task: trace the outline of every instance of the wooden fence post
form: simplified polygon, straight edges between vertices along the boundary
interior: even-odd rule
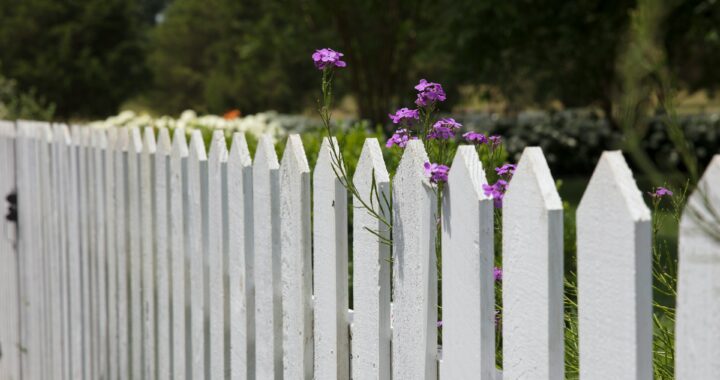
[[[280,378],[283,370],[281,286],[280,273],[280,225],[279,215],[280,211],[279,188],[279,165],[270,135],[265,135],[259,140],[253,165],[254,259],[256,294],[255,292],[256,374],[257,378],[268,379]]]
[[[230,338],[230,378],[234,380],[255,378],[254,364],[255,336],[254,302],[255,292],[253,269],[253,193],[252,162],[244,134],[236,132],[233,136],[232,145],[227,162],[227,172],[228,246],[228,283]]]
[[[154,300],[155,294],[155,232],[156,224],[154,216],[155,194],[154,183],[155,173],[154,166],[157,147],[153,127],[144,127],[142,148],[140,156],[140,223],[142,230],[140,236],[142,276],[141,284],[143,311],[142,315],[143,356],[143,371],[145,379],[154,379],[156,375],[156,365],[157,355],[155,337],[155,304]]]
[[[130,378],[131,374],[130,361],[130,330],[130,286],[128,279],[130,268],[130,250],[129,238],[130,226],[129,199],[130,195],[129,180],[129,167],[130,155],[136,152],[130,152],[130,137],[128,128],[117,128],[117,135],[115,161],[115,178],[116,222],[117,306],[118,344],[118,379]]]
[[[493,271],[494,257],[493,200],[484,195],[482,185],[488,183],[474,146],[460,146],[457,151],[449,175],[448,183],[443,195],[442,236],[443,251],[442,272],[443,313],[442,318],[443,355],[439,373],[443,379],[454,379],[474,377],[484,380],[495,380],[495,301]]]
[[[302,142],[299,135],[289,135],[280,168],[281,273],[283,350],[284,379],[313,379],[312,269],[310,199],[310,172]]]
[[[168,130],[164,127],[159,129],[154,164],[154,185],[155,257],[156,295],[157,299],[156,309],[157,327],[156,331],[157,345],[157,379],[162,380],[171,378],[171,317],[170,300],[171,278],[170,267],[171,263],[170,250],[170,200],[168,186],[170,182],[170,164],[171,142]]]
[[[524,151],[503,201],[503,264],[502,268],[503,304],[502,324],[503,332],[503,379],[531,378],[536,379],[564,379],[564,328],[563,207],[547,163],[541,149],[536,147],[527,147]]]
[[[186,138],[186,132],[182,127],[174,130],[170,163],[170,180],[169,184],[170,196],[170,238],[172,285],[172,378],[185,379],[190,373],[191,356],[189,342],[186,333],[191,330],[189,324],[190,320],[187,316],[186,306],[188,305],[189,295],[187,291],[189,283],[189,263],[187,258],[190,252],[190,237],[189,224],[186,220],[189,211],[187,162],[189,153]]]
[[[340,154],[337,140],[333,137],[333,147],[328,139],[324,137],[313,174],[313,248],[314,305],[315,377],[319,379],[349,379],[348,287],[347,214],[347,191],[335,174],[333,157]]]
[[[390,319],[390,235],[389,226],[383,223],[362,206],[361,200],[379,215],[390,221],[390,180],[377,139],[368,137],[365,142],[354,174],[353,181],[361,198],[353,197],[353,297],[354,317],[352,327],[352,378],[357,379],[366,376],[380,380],[390,380],[391,362],[390,343],[391,336]]]
[[[580,364],[580,376],[583,380],[602,379],[651,379],[653,375],[652,366],[652,294],[650,213],[620,151],[603,152],[577,210],[578,289]]]
[[[720,155],[715,155],[685,206],[680,225],[679,242],[679,262],[676,336],[676,361],[675,374],[678,380],[705,379],[720,378],[720,294],[718,290],[720,286]]]
[[[400,379],[435,379],[437,370],[437,282],[435,242],[436,234],[436,192],[424,172],[423,165],[429,161],[421,141],[413,140],[408,143],[393,181],[393,210],[394,214],[393,235],[393,284],[392,364],[393,378]]]

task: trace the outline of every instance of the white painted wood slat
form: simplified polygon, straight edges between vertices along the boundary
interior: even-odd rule
[[[96,295],[96,317],[97,331],[96,344],[97,362],[96,373],[99,378],[108,378],[108,360],[109,354],[108,350],[107,321],[107,259],[106,208],[105,195],[107,190],[105,184],[105,173],[107,169],[105,153],[108,149],[108,145],[106,131],[102,129],[93,130],[95,136],[94,155],[94,199],[95,229],[96,239],[95,243],[96,261],[95,269],[96,273],[95,279]]]
[[[107,141],[107,149],[103,152],[104,158],[104,173],[105,189],[104,198],[105,206],[106,260],[107,264],[106,268],[107,278],[106,282],[107,290],[106,314],[107,318],[107,379],[117,379],[119,359],[118,352],[118,318],[117,313],[118,269],[116,210],[116,175],[115,171],[117,151],[117,128],[110,128],[106,131]]]
[[[440,378],[447,379],[475,378],[486,380],[495,380],[495,330],[494,321],[495,301],[493,271],[494,256],[493,201],[483,193],[482,186],[488,182],[474,146],[460,146],[457,151],[449,174],[448,183],[443,195],[442,236],[443,261],[442,266],[442,351],[443,355],[440,367]]]
[[[189,224],[185,222],[189,204],[187,197],[188,195],[187,172],[188,148],[184,129],[179,128],[174,131],[170,164],[170,234],[172,297],[172,378],[179,379],[185,379],[190,373],[190,365],[189,340],[186,338],[190,320],[187,316],[188,288],[189,283],[187,255],[189,251],[189,242],[190,234],[188,230]]]
[[[352,327],[352,378],[357,379],[365,377],[383,380],[390,380],[390,341],[391,337],[390,320],[390,246],[373,233],[377,234],[389,240],[389,228],[374,216],[364,209],[359,199],[353,197],[353,297],[354,317]],[[363,201],[380,215],[389,220],[390,216],[389,206],[385,201],[390,202],[390,180],[377,139],[368,137],[364,144],[353,179],[355,185]]]
[[[130,213],[128,209],[130,194],[129,166],[130,156],[136,154],[135,150],[130,151],[130,143],[129,128],[119,128],[117,134],[115,162],[115,174],[116,225],[117,301],[118,347],[118,371],[117,378],[125,379],[130,377],[131,369],[130,304],[130,246],[129,242],[130,236]]]
[[[142,269],[142,248],[141,199],[141,165],[142,141],[141,133],[137,126],[129,129],[128,156],[128,203],[127,207],[128,213],[129,251],[129,274],[130,294],[129,298],[130,352],[130,373],[132,378],[139,379],[143,377],[143,326]]]
[[[255,292],[253,270],[253,202],[252,163],[244,133],[234,133],[227,164],[228,254],[228,282],[230,343],[230,378],[234,380],[255,378],[254,366],[255,327],[254,310],[254,296]]]
[[[718,290],[720,286],[720,258],[720,155],[715,155],[688,201],[681,219],[679,237],[679,263],[676,334],[676,363],[675,374],[678,380],[703,379],[719,378],[720,374],[720,329],[720,294]]]
[[[204,144],[200,130],[194,130],[191,136],[187,169],[188,183],[188,211],[187,215],[189,248],[190,308],[191,326],[190,342],[192,349],[191,361],[192,379],[202,379],[207,377],[206,364],[205,319],[205,305],[206,299],[204,273],[205,262],[204,258],[207,245],[206,235],[207,229],[206,199],[207,167],[207,158]]]
[[[143,373],[145,379],[156,379],[156,363],[157,359],[155,325],[155,283],[156,279],[155,264],[155,231],[156,225],[154,216],[155,196],[154,182],[155,178],[155,155],[157,148],[154,133],[152,127],[145,127],[143,135],[142,151],[140,155],[140,194],[141,256],[142,278],[141,282],[143,321],[142,333],[143,341]]]
[[[170,267],[170,252],[169,248],[170,238],[169,216],[170,202],[168,187],[170,180],[170,162],[171,142],[169,133],[166,128],[160,128],[158,134],[157,148],[154,163],[154,206],[155,242],[156,308],[157,328],[156,332],[157,342],[157,379],[162,380],[171,378],[171,329],[170,288],[171,284]]]
[[[312,272],[310,194],[310,171],[300,136],[293,134],[288,137],[280,168],[281,273],[282,295],[282,315],[284,378],[293,379],[313,379],[312,298]]]
[[[436,195],[424,172],[424,163],[429,162],[421,141],[416,140],[408,142],[393,181],[393,211],[394,215],[393,234],[393,296],[392,337],[392,366],[393,378],[424,379],[436,379],[437,369],[437,281],[435,244],[436,230]]]
[[[564,378],[564,333],[563,302],[564,298],[563,245],[563,208],[547,163],[540,148],[528,147],[524,151],[503,201],[503,379],[531,378],[538,379],[553,379]]]
[[[68,178],[66,191],[68,210],[67,218],[68,228],[68,255],[69,303],[70,339],[71,379],[82,378],[83,374],[82,305],[81,262],[80,237],[79,174],[79,154],[80,126],[71,126],[71,141],[68,165],[70,174]]]
[[[6,218],[4,213],[0,217],[0,304],[6,305],[5,312],[0,313],[0,348],[3,354],[0,364],[0,378],[20,379],[20,337],[19,330],[20,324],[19,315],[20,303],[18,282],[19,272],[18,259],[16,250],[17,236],[16,224]],[[5,212],[9,212],[9,205],[6,197],[17,189],[15,172],[16,158],[16,137],[15,124],[8,121],[0,121],[0,203],[8,206],[1,209]]]
[[[315,304],[314,319],[315,361],[314,372],[317,379],[349,379],[349,340],[348,317],[348,258],[347,191],[337,177],[333,168],[333,154],[330,142],[326,137],[322,143],[313,175],[313,267]],[[333,138],[334,154],[340,154],[337,140]]]
[[[207,252],[208,270],[207,278],[209,289],[208,300],[207,298],[209,317],[209,350],[210,360],[209,365],[210,379],[225,379],[225,314],[224,303],[225,299],[224,276],[225,271],[224,260],[224,236],[223,213],[225,206],[222,201],[226,196],[226,189],[223,185],[223,167],[227,161],[227,147],[223,131],[217,130],[213,134],[208,160],[207,193],[208,205],[208,248]]]
[[[585,380],[600,379],[651,379],[653,375],[652,366],[652,294],[650,213],[620,151],[603,152],[580,203],[577,213],[578,287],[580,368],[580,377]]]
[[[255,291],[256,375],[258,379],[272,379],[281,378],[283,369],[281,289],[280,276],[280,232],[279,165],[270,135],[265,135],[259,140],[253,166],[253,197],[254,247]]]

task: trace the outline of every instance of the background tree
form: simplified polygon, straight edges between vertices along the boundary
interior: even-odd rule
[[[0,0],[0,59],[3,63],[1,73],[5,76],[16,80],[20,91],[33,91],[56,105],[56,115],[62,118],[77,117],[101,117],[116,112],[119,105],[125,100],[143,90],[147,77],[144,54],[144,26],[138,12],[138,4],[133,0],[93,0],[71,1],[33,0]]]

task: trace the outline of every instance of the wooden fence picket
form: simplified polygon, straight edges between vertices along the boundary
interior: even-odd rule
[[[130,246],[129,242],[130,236],[130,219],[129,204],[130,192],[129,167],[130,155],[135,153],[134,149],[130,152],[130,141],[129,128],[118,128],[117,133],[115,160],[116,240],[117,302],[118,350],[118,379],[125,379],[131,376],[130,298],[130,284],[128,280],[130,267]]]
[[[282,302],[283,361],[284,366],[283,377],[290,379],[312,379],[313,373],[312,303],[312,270],[310,196],[310,172],[300,135],[289,135],[280,167],[281,278]]]
[[[281,286],[280,277],[280,225],[279,214],[280,210],[279,187],[279,164],[270,135],[263,135],[258,142],[253,165],[253,198],[254,248],[255,309],[256,377],[264,379],[274,379],[281,376],[283,370]]]
[[[227,201],[228,219],[227,223],[228,255],[228,269],[229,324],[230,334],[229,346],[230,364],[230,379],[234,380],[255,378],[254,363],[255,322],[254,315],[254,297],[255,291],[253,269],[253,202],[252,163],[244,133],[234,133],[227,163]]]
[[[529,147],[524,150],[503,201],[503,263],[502,267],[503,305],[502,317],[503,339],[503,379],[531,378],[536,379],[564,379],[564,332],[563,207],[548,166],[541,149],[537,147]]]
[[[129,248],[128,252],[129,258],[129,269],[130,293],[129,299],[130,351],[130,373],[133,378],[140,379],[143,375],[143,358],[143,339],[142,334],[144,317],[142,306],[143,302],[142,295],[142,248],[141,199],[141,169],[142,139],[140,130],[136,126],[129,129],[128,158],[128,216]]]
[[[143,373],[145,379],[155,379],[157,355],[155,337],[155,305],[154,301],[155,293],[155,229],[156,225],[154,216],[155,194],[154,179],[156,175],[155,170],[155,156],[157,148],[153,127],[145,127],[143,135],[142,146],[140,157],[140,224],[142,232],[141,237],[141,283],[143,319],[142,331],[143,343]]]
[[[3,354],[0,361],[0,378],[19,379],[21,362],[20,339],[19,328],[21,322],[19,318],[20,301],[18,283],[18,256],[16,251],[17,237],[16,223],[5,218],[6,214],[1,214],[0,221],[0,304],[5,305],[6,312],[0,313],[0,348]],[[14,123],[7,121],[0,121],[0,203],[7,206],[1,210],[9,213],[9,202],[6,198],[17,189],[15,168],[16,158],[16,127]]]
[[[388,243],[390,235],[389,227],[364,209],[360,199],[353,197],[353,302],[354,316],[351,330],[352,378],[358,379],[366,376],[380,380],[390,380],[390,341],[391,337],[390,320],[390,247]],[[390,215],[389,204],[384,203],[390,201],[390,180],[377,139],[368,137],[365,141],[353,178],[353,182],[364,203],[372,208],[377,214],[389,219]]]
[[[584,380],[601,379],[651,379],[653,375],[652,366],[652,293],[650,213],[620,151],[603,152],[577,210],[578,321],[579,325],[580,375]]]
[[[442,267],[442,361],[440,365],[440,378],[445,379],[456,379],[474,377],[485,380],[495,380],[495,335],[494,320],[495,302],[493,272],[494,254],[493,201],[483,193],[482,185],[488,183],[474,146],[460,146],[457,151],[449,174],[448,183],[443,196],[442,231],[442,250],[448,253],[443,256]]]
[[[116,223],[116,180],[115,169],[117,142],[117,128],[110,128],[106,131],[107,149],[103,152],[105,165],[104,170],[105,191],[104,196],[105,209],[106,259],[106,270],[107,276],[106,283],[107,299],[106,304],[107,326],[107,354],[106,372],[108,379],[117,379],[118,358],[118,331],[117,298],[118,287],[117,278],[118,259],[116,237],[117,230]]]
[[[188,192],[187,160],[189,152],[184,129],[179,128],[174,131],[170,161],[170,234],[172,297],[172,378],[185,379],[190,373],[190,364],[189,341],[186,334],[190,331],[189,324],[190,320],[187,316],[187,308],[189,297],[187,293],[188,275],[189,277],[187,254],[189,254],[189,243],[190,233],[188,229],[190,223],[185,223],[189,205],[187,196]]]
[[[223,131],[217,130],[213,132],[208,161],[207,192],[208,232],[208,243],[207,256],[208,268],[207,285],[209,289],[207,302],[209,317],[209,340],[208,344],[210,357],[209,368],[210,374],[209,379],[225,379],[225,310],[224,306],[225,294],[224,280],[225,274],[224,255],[225,243],[223,214],[226,206],[222,203],[226,197],[227,189],[224,185],[224,171],[227,161],[227,147]]]
[[[437,278],[435,245],[436,231],[436,194],[424,171],[423,165],[429,161],[421,140],[413,140],[407,144],[393,181],[393,285],[392,346],[392,364],[393,379],[435,379],[437,371]]]
[[[157,364],[156,362],[157,380],[171,379],[171,331],[170,288],[171,284],[169,247],[170,237],[169,217],[170,201],[168,187],[170,180],[170,164],[171,142],[169,133],[166,128],[159,128],[154,164],[154,202],[155,248],[156,306],[156,317],[157,323],[156,334]]]
[[[71,142],[67,126],[62,124],[54,124],[53,129],[52,156],[54,163],[53,167],[54,187],[54,200],[56,204],[56,212],[54,221],[57,225],[57,252],[59,261],[59,290],[60,294],[61,352],[62,366],[60,376],[64,379],[70,379],[71,361],[70,355],[71,351],[70,342],[71,334],[70,330],[69,277],[69,252],[67,216],[69,212],[67,201],[67,184],[70,176],[69,159]]]
[[[349,379],[349,340],[348,317],[348,260],[347,191],[337,178],[333,167],[334,157],[339,154],[339,146],[335,137],[331,148],[330,140],[324,137],[313,174],[313,243],[314,309],[314,351],[315,357],[314,372],[317,379]]]
[[[96,373],[99,378],[108,378],[107,359],[109,354],[107,349],[107,258],[106,241],[107,237],[106,230],[106,205],[105,198],[106,190],[104,173],[106,169],[104,152],[108,150],[106,130],[98,129],[94,132],[94,176],[93,180],[94,190],[94,204],[93,209],[95,217],[95,232],[96,238],[94,247],[96,260],[94,270],[96,274],[94,278],[96,309]]]
[[[715,155],[708,166],[696,189],[689,198],[684,210],[680,224],[679,241],[679,261],[676,332],[676,359],[675,376],[679,380],[719,378],[720,374],[720,321],[718,317],[720,313],[720,266],[720,185],[720,155]]]
[[[200,130],[194,130],[191,136],[187,166],[188,188],[188,208],[187,217],[189,238],[188,254],[189,258],[190,314],[191,330],[190,328],[191,361],[192,379],[208,378],[206,365],[205,318],[206,304],[205,279],[204,273],[207,230],[207,156],[202,136]]]

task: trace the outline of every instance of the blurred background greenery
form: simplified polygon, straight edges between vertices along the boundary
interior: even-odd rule
[[[656,184],[666,180],[668,171],[694,176],[720,147],[720,100],[716,95],[720,79],[720,0],[522,0],[518,1],[476,0],[316,0],[72,0],[0,0],[0,119],[27,118],[71,122],[98,120],[127,109],[157,115],[176,115],[188,108],[203,114],[220,114],[236,109],[245,115],[271,110],[314,117],[320,78],[309,57],[314,49],[328,46],[345,53],[349,67],[337,75],[335,119],[363,121],[374,134],[377,126],[386,134],[392,130],[386,114],[413,101],[413,86],[421,77],[442,83],[450,96],[441,111],[457,117],[469,128],[504,134],[512,159],[527,145],[543,146],[554,172],[560,175],[589,175],[602,149],[624,148],[633,164]]]

